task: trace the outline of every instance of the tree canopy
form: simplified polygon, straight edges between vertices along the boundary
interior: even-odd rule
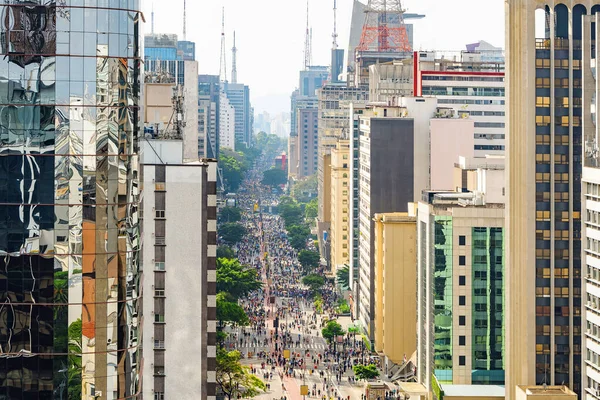
[[[302,283],[307,286],[314,292],[321,288],[325,283],[325,279],[320,275],[316,274],[311,274],[306,276],[302,278]]]
[[[263,173],[263,178],[261,183],[266,186],[276,187],[277,186],[286,184],[288,179],[287,172],[284,170],[275,168],[271,168]]]
[[[309,202],[313,197],[317,195],[317,175],[315,174],[309,177],[297,182],[292,186],[291,190],[292,196],[296,201],[301,202]]]
[[[240,242],[247,233],[246,228],[242,225],[238,223],[223,223],[218,229],[218,233],[221,238],[226,242],[234,244]]]
[[[314,198],[307,203],[305,209],[305,217],[306,219],[309,223],[315,219],[318,215],[318,199]]]
[[[224,245],[222,245],[217,247],[217,258],[235,259],[235,252],[231,247]]]
[[[219,386],[228,399],[234,399],[238,397],[245,398],[251,398],[256,396],[266,389],[264,382],[252,374],[249,367],[243,366],[240,361],[241,357],[240,351],[227,351],[223,349],[217,350],[216,365],[216,379]]]
[[[242,213],[240,208],[234,207],[225,207],[223,208],[222,208],[219,214],[219,221],[231,223],[232,222],[237,222],[241,220]]]
[[[256,269],[247,268],[241,264],[237,259],[217,258],[217,268],[216,272],[217,278],[217,292],[226,292],[231,298],[236,300],[247,295],[251,292],[262,288],[262,282],[258,280],[258,275]]]
[[[358,379],[370,380],[375,379],[379,376],[379,372],[374,364],[368,365],[357,365],[353,367],[354,373]]]
[[[301,250],[298,254],[298,260],[303,267],[305,271],[309,271],[317,267],[318,267],[320,261],[320,257],[319,253],[311,250]]]
[[[337,336],[341,336],[345,334],[346,333],[342,327],[338,322],[334,320],[330,320],[322,330],[322,336],[329,341],[330,341],[334,340]]]
[[[216,299],[217,319],[219,322],[219,326],[222,327],[226,324],[229,324],[241,326],[247,326],[249,323],[249,319],[243,308],[236,302],[228,301],[227,294],[223,292],[217,294]]]

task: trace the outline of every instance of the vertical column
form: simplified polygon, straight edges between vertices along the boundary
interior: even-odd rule
[[[507,116],[506,120],[507,144],[507,164],[506,168],[507,190],[506,225],[507,229],[506,266],[506,274],[507,280],[505,296],[507,304],[506,322],[506,399],[514,400],[516,384],[535,384],[535,199],[535,117],[535,6],[529,0],[507,0],[505,5],[506,23]]]

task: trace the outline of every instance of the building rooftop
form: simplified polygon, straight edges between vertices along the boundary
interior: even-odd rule
[[[565,386],[518,386],[518,388],[528,396],[560,396],[560,398],[572,398],[576,399],[577,397],[575,393]]]
[[[483,396],[487,398],[492,397],[496,397],[504,399],[505,395],[505,387],[497,385],[447,385],[443,385],[444,396],[447,397],[451,396],[466,397],[472,397],[477,398]]]

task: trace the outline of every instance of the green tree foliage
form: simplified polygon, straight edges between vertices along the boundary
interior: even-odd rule
[[[217,258],[235,259],[235,254],[234,250],[230,247],[228,246],[222,245],[217,248]]]
[[[348,265],[344,265],[342,268],[338,269],[336,273],[337,281],[340,287],[344,290],[348,290],[350,286],[350,270]]]
[[[322,330],[322,332],[323,338],[327,339],[329,341],[333,340],[335,337],[344,335],[346,333],[342,327],[338,322],[334,320],[330,320]]]
[[[236,326],[245,326],[249,324],[249,319],[243,308],[236,302],[230,301],[229,300],[226,293],[218,293],[216,297],[217,319],[221,328],[228,324]]]
[[[278,210],[279,214],[283,219],[285,223],[286,229],[292,226],[296,225],[300,225],[304,223],[304,211],[301,205],[291,198],[289,197],[282,197],[278,206]]]
[[[247,161],[243,153],[239,152],[235,152],[230,149],[223,148],[220,152],[218,162],[220,168],[222,168],[223,176],[230,191],[237,191],[243,180],[245,174],[249,168]]]
[[[263,185],[268,186],[275,187],[281,185],[286,184],[288,179],[287,172],[284,170],[275,168],[271,168],[263,173],[263,178],[261,182]]]
[[[223,292],[228,294],[232,299],[237,301],[238,299],[247,295],[251,292],[260,289],[262,285],[258,278],[258,275],[255,269],[245,268],[237,259],[217,258],[217,292]]]
[[[309,223],[315,219],[318,215],[318,199],[314,198],[307,203],[305,209],[305,217],[306,219]]]
[[[240,351],[232,351],[228,352],[223,349],[219,349],[217,353],[216,362],[216,377],[217,383],[224,394],[230,399],[235,399],[239,397],[244,398],[252,398],[257,396],[266,389],[266,385],[257,377],[252,374],[249,367],[243,366],[240,361],[241,357]]]
[[[305,271],[309,271],[317,267],[318,267],[320,261],[320,257],[319,253],[311,250],[301,250],[298,254],[298,260],[303,267]]]
[[[219,214],[219,221],[224,222],[232,223],[233,222],[237,222],[241,220],[242,214],[241,209],[240,209],[236,207],[225,207],[223,208],[222,208]]]
[[[321,288],[324,284],[325,283],[325,279],[320,275],[316,274],[311,274],[306,276],[302,278],[302,283],[307,286],[314,292],[315,292]]]
[[[218,232],[219,236],[226,242],[233,244],[240,242],[247,233],[246,228],[242,225],[238,223],[224,223],[219,227]]]
[[[359,379],[369,380],[376,379],[380,375],[379,372],[374,364],[368,365],[357,365],[353,367],[354,375]]]
[[[268,157],[273,158],[278,155],[283,151],[287,150],[287,141],[273,134],[267,134],[264,132],[259,132],[254,138],[254,147],[263,150],[264,154]]]
[[[297,251],[301,251],[305,249],[306,248],[306,244],[307,238],[302,236],[290,236],[289,239],[290,245]]]
[[[317,178],[316,174],[315,174],[301,181],[298,181],[292,186],[291,191],[292,197],[297,201],[303,203],[307,203],[317,196]]]
[[[82,322],[80,318],[69,325],[68,330],[68,336],[69,340],[68,347],[68,375],[69,379],[68,388],[69,399],[81,398],[81,384],[82,362],[81,353],[82,355]]]
[[[218,330],[216,334],[216,338],[217,342],[218,343],[220,348],[222,348],[224,347],[224,343],[227,337],[228,337],[228,333],[225,332],[221,330]]]

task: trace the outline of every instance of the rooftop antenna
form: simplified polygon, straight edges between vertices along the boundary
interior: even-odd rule
[[[151,32],[153,35],[155,31],[154,30],[154,1],[152,4],[151,21]]]
[[[232,83],[237,83],[237,54],[236,39],[235,30],[233,33],[233,38],[232,59],[232,75],[231,80],[232,78]]]
[[[187,21],[186,10],[186,0],[184,0],[183,15],[183,39],[185,42],[186,38],[186,25]]]
[[[307,20],[305,38],[305,44],[304,65],[304,69],[307,70],[311,63],[311,34],[309,26],[309,4],[308,0],[307,1]]]
[[[226,55],[225,32],[225,12],[223,6],[222,15],[222,21],[221,44],[221,50],[220,69],[219,74],[221,82],[227,82],[227,78],[226,74],[227,70],[226,65]]]
[[[332,38],[333,36],[333,44],[332,49],[335,50],[338,48],[337,37],[338,37],[337,30],[337,2],[338,1],[334,0],[334,9],[333,7],[334,15],[334,28]]]

